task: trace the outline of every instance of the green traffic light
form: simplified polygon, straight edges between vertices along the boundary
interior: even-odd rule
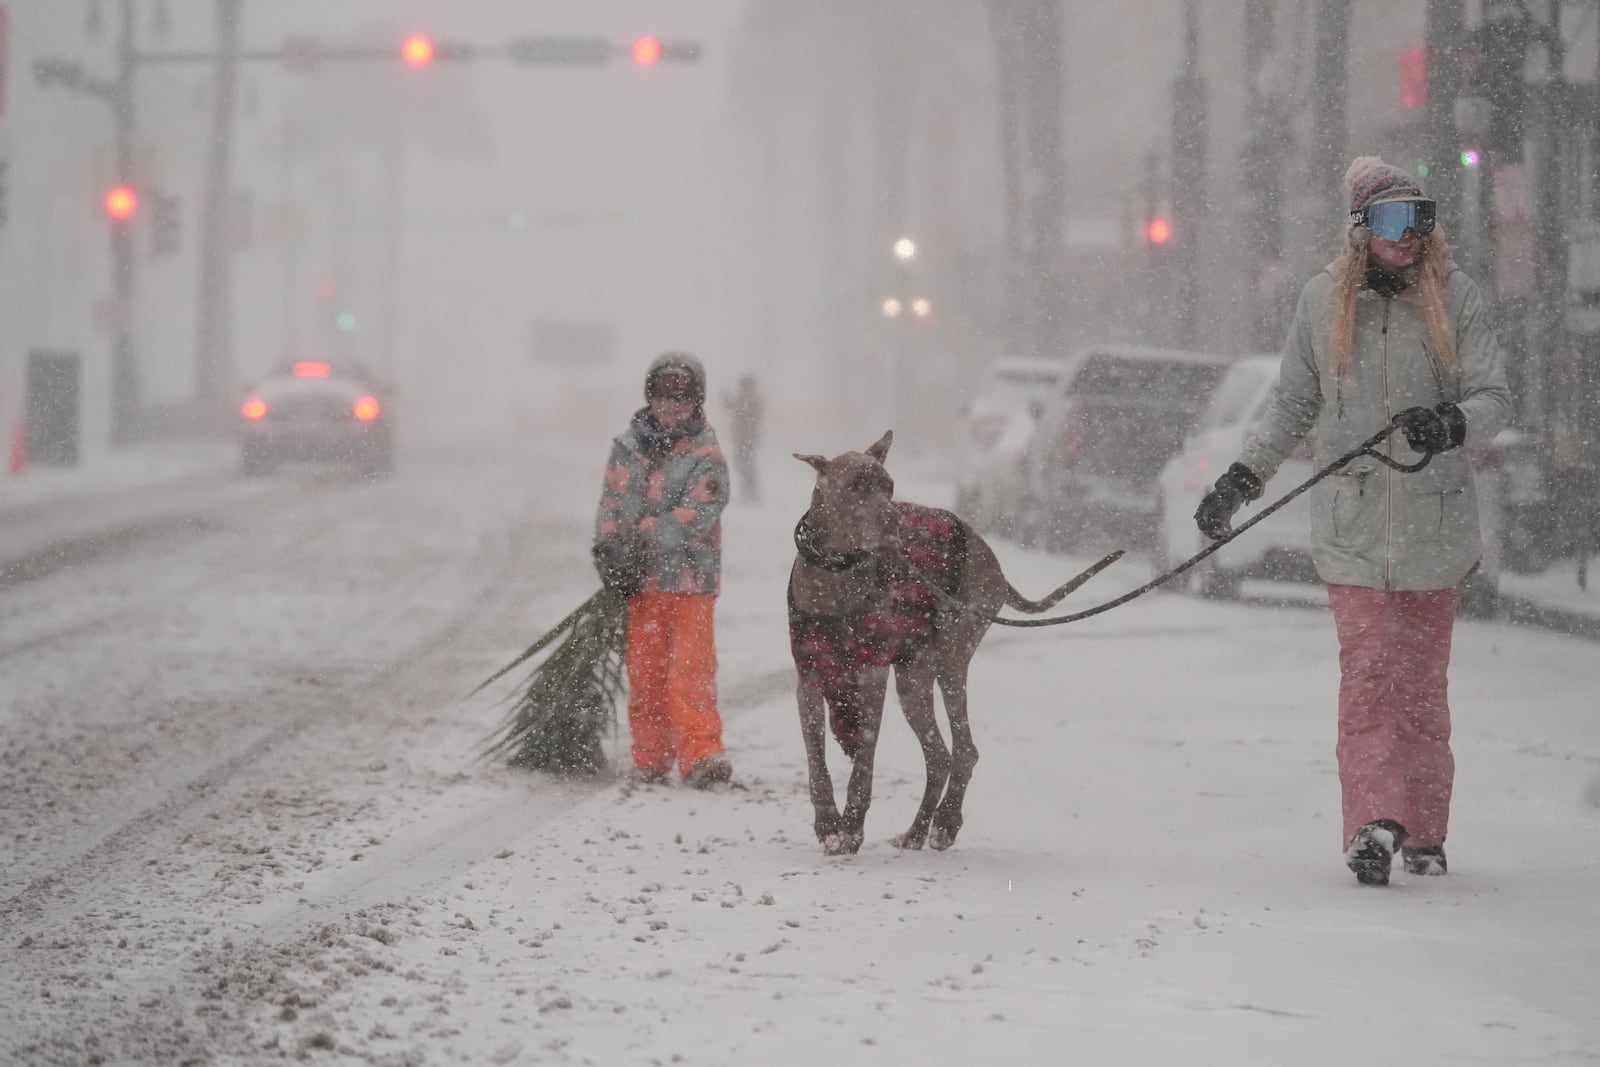
[[[356,320],[354,315],[348,312],[344,312],[337,317],[336,324],[337,328],[344,332],[349,332],[354,330],[356,326]]]

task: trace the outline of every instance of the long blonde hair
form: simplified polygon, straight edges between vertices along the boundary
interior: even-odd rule
[[[1436,225],[1431,234],[1423,240],[1417,288],[1425,325],[1437,357],[1444,366],[1453,367],[1457,361],[1456,338],[1448,311],[1447,278],[1451,264],[1448,237],[1443,227]],[[1367,240],[1351,243],[1350,230],[1345,230],[1346,236],[1341,254],[1334,264],[1335,281],[1329,310],[1329,345],[1330,367],[1335,378],[1343,378],[1350,364],[1357,296],[1365,281],[1368,262]]]

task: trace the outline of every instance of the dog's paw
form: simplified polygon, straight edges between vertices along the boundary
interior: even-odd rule
[[[928,837],[928,844],[931,848],[941,851],[949,849],[955,842],[959,829],[959,824],[955,826],[948,826],[941,824],[936,824],[930,829]]]
[[[926,835],[914,835],[907,833],[893,836],[890,840],[890,844],[895,848],[907,850],[921,850],[926,842]]]
[[[841,831],[826,835],[820,839],[825,855],[853,855],[859,852],[864,839],[862,834]]]

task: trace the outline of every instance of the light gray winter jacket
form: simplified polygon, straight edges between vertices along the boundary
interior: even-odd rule
[[[1414,288],[1387,299],[1364,287],[1358,296],[1350,364],[1336,383],[1329,366],[1329,304],[1336,280],[1331,265],[1304,286],[1288,337],[1274,400],[1246,440],[1240,461],[1266,482],[1308,432],[1315,431],[1315,461],[1319,468],[1360,445],[1402,409],[1457,402],[1466,418],[1466,446],[1436,455],[1421,472],[1405,474],[1363,456],[1311,490],[1312,551],[1318,573],[1325,582],[1396,591],[1443,589],[1459,584],[1481,560],[1482,546],[1475,489],[1466,449],[1493,438],[1512,414],[1503,354],[1489,322],[1486,303],[1476,283],[1455,267],[1447,276],[1447,303],[1456,334],[1456,365],[1443,366],[1432,348]],[[1407,464],[1419,459],[1397,431],[1380,450]]]

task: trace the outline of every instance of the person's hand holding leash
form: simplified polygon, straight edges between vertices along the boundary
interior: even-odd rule
[[[1401,430],[1409,446],[1415,451],[1432,455],[1458,447],[1464,442],[1466,429],[1465,416],[1456,404],[1444,401],[1431,410],[1420,406],[1405,409],[1394,417],[1394,422]]]
[[[1201,532],[1215,541],[1231,534],[1231,519],[1246,501],[1258,499],[1262,494],[1264,487],[1259,477],[1242,463],[1234,462],[1216,482],[1214,487],[1202,500],[1195,514],[1195,520]]]

